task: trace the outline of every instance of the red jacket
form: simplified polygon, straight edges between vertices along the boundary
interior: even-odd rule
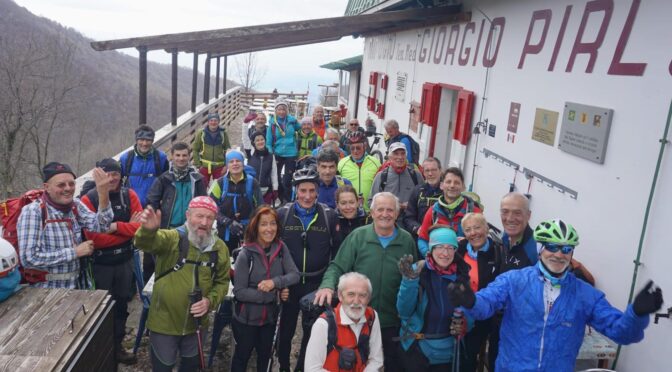
[[[117,228],[116,232],[112,234],[91,232],[92,231],[84,230],[87,240],[93,241],[95,249],[103,249],[120,245],[132,239],[139,228],[141,224],[138,222],[129,222],[115,221]],[[132,189],[129,189],[129,197],[131,202],[130,211],[131,216],[137,212],[142,212],[143,209],[138,196]],[[96,210],[87,195],[86,195],[80,199],[90,210],[96,212]]]

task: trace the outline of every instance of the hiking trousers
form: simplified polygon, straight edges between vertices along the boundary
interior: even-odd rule
[[[115,348],[119,349],[125,335],[125,328],[128,315],[128,303],[132,297],[132,288],[134,283],[133,262],[132,258],[121,263],[110,265],[98,264],[94,264],[94,278],[96,285],[96,289],[108,290],[112,298],[115,302],[113,310],[113,317],[114,323],[113,332]]]
[[[308,282],[304,284],[298,284],[289,287],[290,294],[288,301],[282,304],[283,310],[280,327],[279,343],[278,358],[281,369],[289,370],[290,366],[290,354],[292,343],[296,328],[300,307],[299,302],[302,297],[309,293],[318,289],[320,282],[316,280]],[[303,370],[306,349],[312,328],[312,324],[302,321],[303,336],[295,370]],[[302,320],[311,316],[302,312]]]

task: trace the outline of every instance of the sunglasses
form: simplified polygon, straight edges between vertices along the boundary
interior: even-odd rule
[[[553,253],[560,251],[564,254],[568,254],[572,252],[573,251],[575,247],[570,245],[549,244],[543,244],[543,247],[550,252]]]

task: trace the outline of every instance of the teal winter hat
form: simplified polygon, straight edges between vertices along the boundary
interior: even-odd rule
[[[458,245],[456,233],[451,228],[447,227],[440,227],[432,230],[429,234],[429,243],[430,251],[436,245],[445,244],[449,244],[455,247],[459,246]]]

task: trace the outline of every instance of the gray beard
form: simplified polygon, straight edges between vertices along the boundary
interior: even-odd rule
[[[203,237],[198,236],[195,231],[192,230],[190,226],[186,224],[188,235],[188,239],[191,244],[195,246],[202,251],[210,246],[214,244],[214,239],[212,235],[208,235]]]

